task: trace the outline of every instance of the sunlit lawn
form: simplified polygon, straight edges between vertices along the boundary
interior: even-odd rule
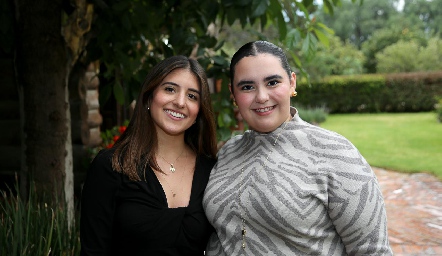
[[[435,114],[430,112],[424,113],[398,113],[394,114],[390,113],[372,114],[333,114],[328,116],[325,122],[321,124],[321,127],[340,133],[351,141],[372,166],[393,170],[408,172],[427,172],[432,173],[442,179],[442,123],[437,122]]]

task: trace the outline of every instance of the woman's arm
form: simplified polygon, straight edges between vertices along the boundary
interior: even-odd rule
[[[348,163],[339,170],[341,175],[335,177],[335,186],[329,193],[329,214],[337,231],[345,245],[348,255],[393,255],[389,243],[387,231],[387,219],[384,201],[378,182],[371,168],[361,156],[360,157],[365,166],[357,165]],[[348,173],[345,175],[341,174]]]

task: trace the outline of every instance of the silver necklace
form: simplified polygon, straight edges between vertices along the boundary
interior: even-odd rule
[[[168,175],[161,171],[160,174],[164,176],[164,181],[165,181],[167,186],[172,193],[172,197],[175,197],[177,193],[176,194],[172,187],[169,183],[166,178],[166,176]],[[187,166],[184,166],[183,169],[180,180],[179,184],[182,184],[182,182],[186,169],[185,167]],[[156,175],[158,180],[163,187],[164,190],[164,187],[161,182],[158,175],[157,174],[155,170],[151,167],[152,171],[153,169],[155,174]],[[145,172],[144,173],[144,178],[145,182],[147,182]],[[181,192],[183,188],[181,185]],[[159,169],[161,170],[161,168]]]
[[[169,188],[169,189],[172,193],[172,197],[175,197],[176,195],[176,194],[170,185],[165,176],[164,179],[164,180]],[[179,184],[182,184],[183,177],[185,172],[185,168],[184,167],[181,175],[180,182]],[[161,175],[166,176],[168,176],[163,172],[161,172]],[[180,190],[181,192],[183,188],[182,185]]]
[[[175,162],[180,158],[184,151],[184,148],[183,150],[179,156],[175,159],[174,163],[172,163],[168,162],[165,158],[158,154],[158,156],[159,156],[170,165],[170,166],[169,170],[173,173],[175,173],[176,170],[174,166]]]
[[[241,182],[240,187],[242,187],[242,193],[241,193],[239,188],[238,193],[238,199],[240,211],[240,216],[242,228],[241,227],[242,247],[243,249],[246,248],[246,220],[244,216],[245,214],[244,209],[245,208],[240,205],[241,200],[240,196],[244,193],[245,189],[244,182],[244,164],[241,169]],[[289,122],[285,122],[284,126],[282,129],[278,134],[272,146],[274,148],[281,134],[285,129],[288,123]],[[268,161],[270,154],[269,152],[264,163]]]

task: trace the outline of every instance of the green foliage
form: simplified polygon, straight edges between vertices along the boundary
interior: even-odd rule
[[[426,47],[422,47],[420,50],[418,57],[418,61],[419,65],[417,70],[415,71],[431,71],[442,70],[442,39],[437,37],[433,37],[428,40],[428,43]]]
[[[375,30],[385,27],[385,25],[388,19],[397,12],[394,6],[394,0],[376,0],[364,1],[363,4],[353,4],[348,0],[343,0],[338,12],[333,15],[324,15],[326,12],[316,14],[327,26],[334,30],[336,35],[344,42],[348,40],[359,49],[361,48],[361,44],[369,38]],[[326,3],[323,8],[327,8]]]
[[[303,82],[299,83],[297,87],[298,95],[296,98],[296,102],[304,106],[313,107],[326,107],[330,113],[367,112],[375,112],[380,111],[374,101],[376,99],[376,95],[385,83],[385,78],[381,76],[364,76],[337,76],[329,77],[321,81],[313,82],[309,85]]]
[[[441,124],[442,122],[442,96],[438,101],[438,102],[435,106],[436,113],[437,119]]]
[[[400,41],[396,43],[387,47],[381,52],[376,54],[377,66],[377,73],[388,73],[411,72],[417,70],[419,65],[418,60],[420,49],[419,45],[414,41],[404,42],[406,41]]]
[[[376,73],[377,63],[375,55],[387,47],[396,43],[401,40],[406,42],[410,41],[414,41],[420,45],[425,45],[426,41],[425,37],[422,31],[412,28],[412,26],[405,23],[406,22],[402,18],[395,19],[396,23],[392,26],[383,28],[375,31],[371,37],[366,41],[362,45],[362,50],[366,57],[366,62],[364,66],[368,73]]]
[[[4,191],[0,191],[2,198],[0,198],[0,255],[79,255],[80,251],[79,226],[79,215],[74,218],[75,223],[69,228],[67,210],[56,203],[49,203],[41,202],[37,195],[32,185],[26,202],[18,196],[14,196],[12,189],[8,192]],[[15,191],[19,191],[18,184]]]
[[[232,106],[232,102],[230,99],[230,92],[228,89],[228,79],[221,80],[217,80],[221,83],[221,91],[215,94],[211,94],[212,98],[212,102],[217,120],[216,119],[217,125],[217,141],[225,141],[229,139],[232,134],[232,130],[236,124],[236,120],[234,117],[234,110]]]
[[[377,66],[377,73],[391,73],[408,72],[423,71],[442,70],[442,40],[435,37],[429,40],[427,46],[422,46],[416,41],[400,41],[387,47],[382,51],[376,54]]]
[[[428,72],[392,75],[370,75],[348,76],[337,76],[329,77],[321,81],[311,83],[311,85],[304,82],[299,82],[297,87],[298,95],[296,98],[296,103],[307,107],[324,106],[332,113],[379,112],[406,112],[429,111],[433,110],[435,105],[437,96],[442,96],[442,72]]]
[[[335,75],[354,75],[363,73],[363,67],[365,60],[365,55],[349,42],[343,43],[337,36],[333,36],[330,40],[330,44],[329,47],[323,45],[319,46],[314,58],[305,62],[305,68],[313,80],[318,80],[326,76]]]
[[[328,113],[325,107],[316,107],[312,108],[300,106],[296,105],[296,109],[298,110],[299,115],[301,119],[311,124],[318,125],[326,121]]]
[[[409,19],[410,19],[413,24],[421,24],[420,26],[421,30],[425,31],[430,34],[434,34],[435,35],[440,34],[441,30],[442,18],[442,1],[432,0],[433,1],[423,0],[414,0],[412,1],[405,1],[403,12],[403,15]]]
[[[85,164],[87,167],[92,160],[93,160],[100,150],[105,149],[112,148],[114,144],[120,137],[125,131],[129,123],[129,120],[125,120],[121,126],[115,126],[109,129],[107,129],[101,132],[100,137],[101,135],[102,142],[97,146],[92,148],[88,148],[88,160]]]
[[[407,42],[414,41],[420,46],[426,47],[428,38],[441,36],[440,29],[440,25],[442,21],[442,2],[422,0],[404,1],[404,11],[397,10],[396,6],[399,1],[393,0],[380,0],[364,1],[364,5],[356,5],[352,4],[348,1],[342,1],[342,8],[332,16],[326,16],[322,13],[318,13],[318,17],[329,27],[334,30],[336,35],[344,42],[348,41],[364,52],[366,61],[364,64],[365,72],[369,73],[386,72],[383,70],[377,70],[377,59],[375,56],[386,48],[402,40]],[[435,70],[437,69],[421,69],[412,70]]]

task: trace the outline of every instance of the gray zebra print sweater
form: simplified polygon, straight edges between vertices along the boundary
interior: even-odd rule
[[[284,128],[285,123],[271,133],[263,134],[250,130],[229,140],[219,151],[217,163],[212,170],[203,201],[203,206],[210,223],[214,226],[216,232],[211,237],[206,249],[206,255],[335,255],[393,255],[388,241],[386,213],[383,198],[376,178],[370,167],[353,144],[341,135],[307,123],[300,118],[296,109],[292,108],[292,118]],[[244,217],[246,230],[245,241],[246,246],[242,249],[242,224],[241,213]],[[278,142],[273,146],[274,142],[279,134]]]

